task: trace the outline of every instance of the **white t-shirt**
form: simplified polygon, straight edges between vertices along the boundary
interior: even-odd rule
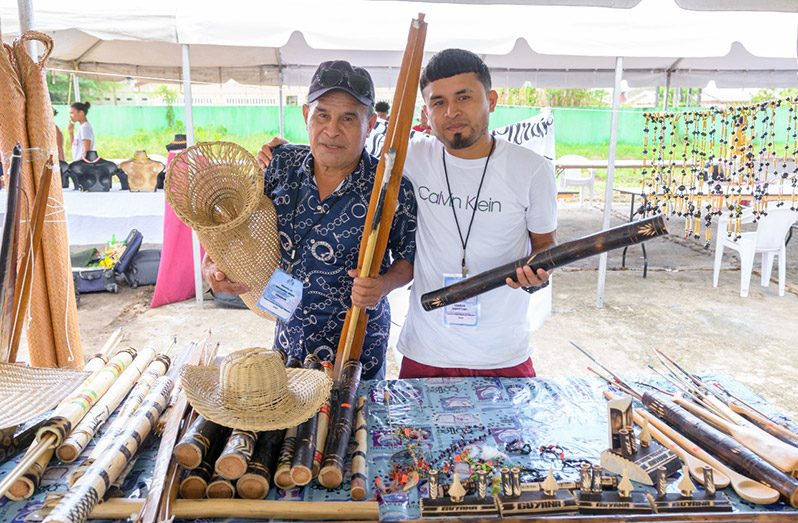
[[[87,121],[82,124],[77,124],[74,134],[72,146],[73,158],[74,162],[83,158],[88,150],[94,150],[94,134],[90,123]],[[83,140],[90,140],[90,145],[89,149],[84,149]]]
[[[450,199],[442,162],[443,146],[439,140],[419,138],[411,141],[405,164],[405,175],[412,181],[418,205],[417,247],[408,315],[397,344],[400,353],[422,364],[438,367],[485,369],[512,367],[525,361],[532,353],[528,315],[529,293],[504,286],[478,296],[479,317],[477,326],[445,325],[443,309],[426,312],[421,305],[421,295],[443,286],[444,274],[461,274],[462,246],[449,201],[454,205],[464,240],[475,205],[477,209],[466,251],[466,265],[471,276],[518,259],[530,253],[529,231],[541,234],[556,231],[556,184],[552,164],[541,156],[529,150],[497,138],[477,203],[476,196],[486,159],[466,160],[446,154],[446,163],[452,194]]]

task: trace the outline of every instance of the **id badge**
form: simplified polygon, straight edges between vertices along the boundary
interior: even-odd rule
[[[257,303],[260,308],[272,314],[285,322],[290,320],[301,301],[303,292],[303,283],[282,270],[278,268],[271,277]]]
[[[479,317],[479,310],[478,297],[476,296],[466,300],[444,307],[444,324],[448,326],[469,326],[474,327],[478,325]],[[456,274],[446,274],[444,277],[444,287],[458,282],[463,279],[462,275]]]

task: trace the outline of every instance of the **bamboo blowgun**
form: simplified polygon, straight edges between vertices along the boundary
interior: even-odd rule
[[[561,244],[465,279],[455,284],[432,291],[423,295],[421,299],[423,308],[428,312],[445,306],[460,302],[504,285],[507,278],[515,279],[517,267],[529,266],[534,270],[543,269],[548,271],[594,255],[646,241],[667,233],[663,217],[660,215],[609,229],[575,240]]]
[[[358,270],[360,277],[377,277],[385,254],[398,199],[404,163],[407,152],[420,76],[427,25],[421,13],[418,17],[412,21],[397,81],[393,104],[394,111],[388,125],[382,154],[377,169],[364,225],[364,234],[361,240],[358,261]],[[335,382],[340,385],[344,365],[351,360],[359,359],[367,325],[367,313],[354,305],[347,312],[341,336],[337,347],[333,375]]]
[[[385,169],[380,189],[377,205],[375,209],[374,218],[367,240],[364,260],[360,267],[359,273],[359,277],[364,278],[368,278],[373,262],[376,248],[377,240],[380,230],[381,219],[389,182],[393,174],[393,166],[395,161],[396,151],[392,146],[389,151],[384,154],[385,165]],[[340,362],[341,361],[342,364],[349,360],[354,340],[356,329],[362,309],[353,305],[351,309],[351,313]]]

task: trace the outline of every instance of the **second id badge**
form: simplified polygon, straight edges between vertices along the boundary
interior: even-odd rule
[[[290,320],[302,299],[303,289],[303,282],[293,277],[281,269],[277,268],[269,280],[262,294],[257,303],[260,308],[274,315],[285,322]]]
[[[479,320],[479,308],[478,297],[476,296],[466,300],[444,307],[444,324],[448,326],[469,326],[473,327],[478,326]],[[445,274],[443,283],[445,287],[461,281],[463,279],[462,275],[456,274]]]

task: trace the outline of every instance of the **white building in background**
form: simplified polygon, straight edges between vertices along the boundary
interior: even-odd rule
[[[240,84],[231,80],[223,84],[206,84],[200,83],[191,85],[194,105],[235,106],[279,106],[279,88],[274,86],[261,86]],[[175,84],[137,83],[131,80],[118,83],[114,92],[105,96],[104,103],[111,105],[165,105],[166,101],[159,91],[164,84],[178,96],[172,105],[183,105],[181,85]],[[759,90],[747,88],[739,89],[717,88],[713,80],[700,93],[701,106],[725,105],[750,102],[752,98]],[[623,98],[623,105],[634,107],[648,107],[661,106],[663,99],[657,97],[655,88],[630,88],[624,81]],[[283,101],[285,106],[295,106],[304,104],[307,93],[307,86],[283,86]],[[389,88],[376,88],[376,99],[392,102],[395,89]],[[611,91],[607,89],[605,99],[608,104],[611,99]]]
[[[192,84],[192,96],[194,105],[274,106],[279,105],[279,88],[274,86],[260,86],[240,84],[232,80],[222,84],[206,84],[200,83]],[[131,79],[119,83],[114,92],[107,94],[103,102],[109,105],[165,105],[166,101],[159,91],[164,85],[169,89],[173,90],[177,97],[173,105],[183,105],[182,88],[177,84],[137,83]],[[286,106],[303,105],[307,95],[308,86],[283,86],[283,101]],[[388,88],[376,88],[376,99],[392,102],[394,89]]]

